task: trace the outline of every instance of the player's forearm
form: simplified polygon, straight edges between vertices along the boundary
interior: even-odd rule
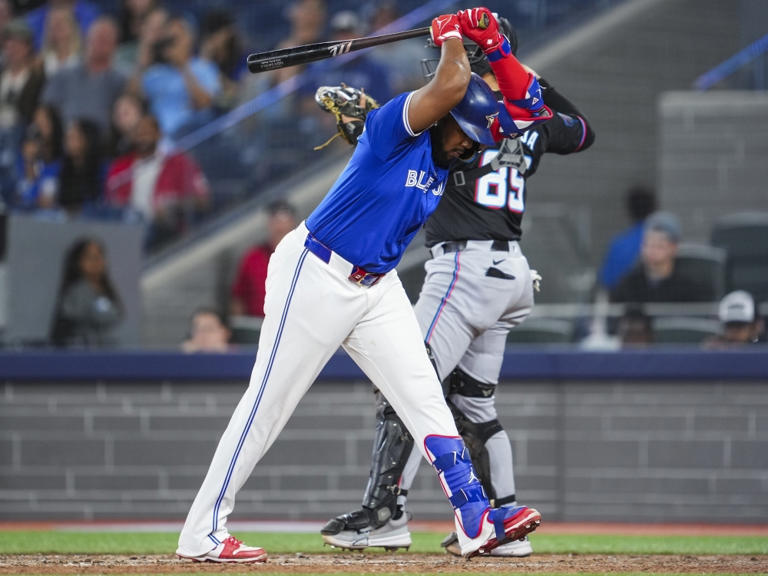
[[[583,132],[580,145],[578,146],[578,150],[582,150],[591,146],[595,138],[595,134],[589,121],[585,115],[568,99],[563,94],[558,91],[544,78],[539,78],[542,89],[542,94],[545,104],[555,112],[578,118]]]

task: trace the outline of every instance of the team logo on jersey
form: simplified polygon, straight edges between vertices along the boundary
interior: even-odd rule
[[[418,171],[414,170],[408,170],[405,186],[407,188],[414,187],[419,189],[426,193],[435,181],[434,176],[427,176],[427,172],[423,170]],[[436,188],[431,190],[432,194],[436,196],[440,196],[443,194],[444,182],[441,182]]]

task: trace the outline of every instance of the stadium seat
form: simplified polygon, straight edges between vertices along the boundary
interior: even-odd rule
[[[706,300],[711,301],[718,301],[725,293],[725,276],[726,254],[723,249],[705,244],[683,243],[679,245],[675,266],[681,273],[695,281],[709,296]]]
[[[653,322],[653,344],[700,344],[705,340],[720,333],[720,323],[716,320],[712,319],[685,317],[656,317]]]
[[[729,215],[715,222],[711,232],[711,243],[725,250],[726,254],[725,279],[725,287],[728,291],[740,289],[749,291],[759,301],[768,300],[768,212],[742,213]]]
[[[572,342],[573,332],[573,324],[570,320],[551,318],[530,318],[509,332],[507,339],[507,345],[536,344],[562,344]]]
[[[242,316],[234,316],[230,318],[231,340],[232,344],[258,344],[263,319],[258,317]]]

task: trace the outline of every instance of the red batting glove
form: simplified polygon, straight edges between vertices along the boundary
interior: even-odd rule
[[[460,25],[460,30],[462,34],[480,46],[484,53],[492,52],[497,49],[504,39],[503,35],[499,31],[498,23],[496,19],[489,9],[484,7],[479,7],[466,10],[461,10],[457,14]]]
[[[461,40],[462,37],[460,24],[456,14],[447,14],[436,17],[432,21],[430,31],[431,38],[436,47],[441,47],[444,41],[448,38],[457,38]]]

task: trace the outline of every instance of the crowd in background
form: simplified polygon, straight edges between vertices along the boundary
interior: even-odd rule
[[[237,25],[237,13],[218,7],[179,10],[179,3],[160,0],[123,0],[111,3],[111,10],[88,0],[49,0],[45,2],[16,2],[0,0],[0,206],[9,211],[27,211],[54,218],[90,217],[139,221],[147,225],[146,250],[151,250],[184,233],[210,211],[217,195],[206,174],[205,155],[209,151],[215,168],[215,150],[190,150],[177,146],[180,140],[238,105],[295,74],[306,71],[308,80],[292,99],[286,99],[281,110],[272,110],[251,135],[256,156],[265,153],[258,145],[259,134],[279,130],[287,113],[294,122],[296,107],[301,112],[298,130],[325,138],[333,126],[316,109],[313,98],[315,84],[345,81],[364,86],[384,100],[416,80],[397,66],[397,51],[386,51],[389,58],[358,57],[333,75],[326,65],[290,68],[257,77],[246,73],[247,40]],[[283,13],[291,32],[279,46],[359,36],[372,27],[379,27],[397,16],[396,3],[382,2],[366,23],[357,12],[346,10],[331,14],[326,0],[295,0]],[[417,69],[418,59],[411,58],[411,69]],[[295,124],[288,137],[295,138]]]
[[[0,2],[0,210],[29,212],[54,219],[91,218],[140,222],[145,225],[145,249],[150,251],[180,236],[211,212],[217,201],[217,191],[204,164],[207,156],[214,169],[226,146],[192,151],[176,144],[222,115],[280,83],[302,74],[298,89],[255,123],[241,152],[257,156],[271,152],[280,167],[280,135],[287,137],[285,169],[292,170],[298,165],[296,139],[320,142],[334,131],[331,116],[320,112],[313,99],[316,86],[346,83],[364,88],[381,102],[423,82],[413,44],[395,43],[340,64],[328,61],[256,75],[247,74],[246,57],[250,43],[238,25],[237,14],[219,7],[178,11],[179,3],[156,0],[114,0],[108,9],[88,0],[49,0],[45,2]],[[627,305],[626,314],[608,328],[627,345],[645,345],[652,341],[651,321],[641,305],[659,302],[712,302],[720,299],[674,265],[682,231],[675,215],[658,211],[653,191],[640,185],[627,191],[629,227],[608,247],[596,287],[613,303]],[[289,32],[274,48],[362,36],[398,18],[398,2],[366,3],[366,9],[331,12],[327,0],[294,0],[282,12]],[[282,235],[298,221],[295,209],[283,202],[269,207],[269,238],[243,255],[232,284],[216,334],[229,341],[228,316],[262,316],[264,280],[269,256]],[[95,328],[87,335],[72,333],[72,288],[62,286],[51,338],[58,343],[109,344],[103,331],[121,321],[120,297],[107,280],[79,281],[81,302],[89,298]],[[724,298],[719,315],[727,341],[753,341],[763,332],[758,305],[748,292]],[[72,248],[62,282],[70,280],[79,266],[104,258],[102,246],[94,239]],[[206,348],[195,343],[195,320],[185,350]],[[209,321],[214,308],[204,308],[197,316]],[[747,311],[736,315],[728,302]],[[708,345],[724,344],[722,339],[708,339]]]

